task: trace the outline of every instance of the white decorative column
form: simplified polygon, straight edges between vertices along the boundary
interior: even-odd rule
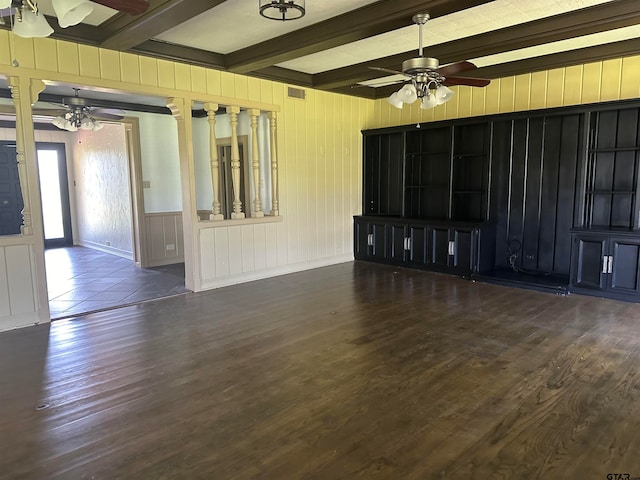
[[[233,196],[233,211],[231,215],[232,219],[241,219],[245,218],[245,214],[242,211],[242,202],[240,198],[241,179],[240,166],[240,157],[239,152],[237,131],[238,121],[238,115],[241,109],[237,106],[228,106],[226,109],[230,116],[231,134],[231,164],[232,174]]]
[[[19,77],[9,76],[9,85],[13,102],[15,107],[16,121],[16,149],[18,168],[18,172],[23,202],[23,209],[21,213],[23,218],[21,228],[22,235],[29,236],[33,234],[32,217],[30,205],[30,196],[27,167],[26,162],[25,149],[23,108],[20,107],[23,99],[20,88],[20,81]]]
[[[254,195],[253,210],[250,215],[255,218],[264,217],[264,213],[262,211],[260,196],[260,167],[259,154],[258,131],[258,117],[260,114],[260,109],[249,109],[248,113],[250,117],[250,122],[252,133],[252,161],[253,179]]]
[[[268,115],[270,127],[270,148],[271,160],[272,206],[270,214],[273,216],[279,216],[278,184],[278,169],[277,146],[277,139],[276,112],[269,112]]]
[[[215,115],[218,108],[218,104],[209,102],[204,104],[204,108],[207,113],[207,116],[210,128],[209,144],[210,146],[210,164],[212,187],[212,193],[213,197],[212,204],[212,214],[209,215],[210,220],[219,221],[225,219],[221,212],[219,185],[219,163],[216,140],[215,129],[215,124],[216,122]]]

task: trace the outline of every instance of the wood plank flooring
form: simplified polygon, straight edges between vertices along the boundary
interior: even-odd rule
[[[469,281],[449,276],[357,262],[344,264],[145,304],[0,334],[0,479],[499,479],[607,479],[610,472],[640,476],[640,305],[576,295],[566,297]]]

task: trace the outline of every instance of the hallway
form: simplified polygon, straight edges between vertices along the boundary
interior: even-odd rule
[[[130,260],[84,247],[74,247],[50,249],[45,251],[49,305],[52,319],[58,319],[96,311],[189,292],[184,286],[184,263],[176,264],[159,267],[140,269]]]

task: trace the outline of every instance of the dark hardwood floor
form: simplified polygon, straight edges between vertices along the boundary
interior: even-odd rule
[[[449,276],[364,263],[349,263],[196,294],[186,295],[0,334],[0,478],[5,479],[466,479],[607,479],[610,472],[640,476],[640,305],[576,295],[567,297],[469,281]]]

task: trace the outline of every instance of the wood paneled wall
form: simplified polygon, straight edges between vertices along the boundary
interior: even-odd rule
[[[32,245],[19,243],[19,237],[12,237],[0,239],[0,331],[26,325],[31,325],[39,322],[36,286],[33,279],[36,274],[33,261],[33,250]]]
[[[13,46],[9,40],[10,33],[3,30],[0,34],[0,74],[136,93],[176,99],[187,107],[195,100],[278,112],[278,151],[280,186],[280,220],[273,224],[257,223],[250,219],[243,223],[226,222],[213,226],[206,222],[197,222],[192,177],[182,182],[183,205],[193,204],[194,211],[182,212],[194,221],[185,233],[185,254],[188,250],[186,242],[193,251],[194,287],[198,290],[215,286],[348,260],[352,258],[352,216],[361,210],[361,132],[373,114],[374,101],[307,89],[305,100],[287,97],[287,85],[199,67],[51,39],[25,39],[13,37]],[[181,153],[182,171],[193,173],[193,149],[185,148]],[[38,249],[34,262],[44,265],[44,257]],[[41,232],[41,219],[34,219],[34,232]],[[191,138],[190,121],[186,121],[186,138]],[[38,202],[37,191],[32,190],[32,203]],[[28,151],[27,160],[34,167],[35,160]],[[20,63],[18,69],[10,65],[14,58]],[[218,265],[229,265],[228,273],[222,268]],[[242,265],[241,272],[236,268],[239,261]]]
[[[184,262],[184,248],[183,239],[182,216],[182,212],[163,212],[159,213],[146,213],[144,217],[145,227],[146,253],[145,266],[150,267],[165,265],[176,263]]]
[[[488,87],[478,88],[463,86],[451,87],[455,92],[453,99],[446,103],[433,109],[423,110],[419,108],[419,102],[405,106],[400,110],[392,106],[384,99],[376,100],[370,127],[374,128],[477,116],[504,113],[635,98],[640,97],[640,56],[630,56],[625,58],[609,60],[492,80]]]
[[[490,220],[496,223],[496,266],[510,267],[508,260],[509,253],[517,255],[514,266],[532,271],[569,275],[571,243],[569,231],[574,224],[574,212],[577,178],[584,155],[584,114],[575,114],[541,116],[519,119],[496,121],[493,126]]]

